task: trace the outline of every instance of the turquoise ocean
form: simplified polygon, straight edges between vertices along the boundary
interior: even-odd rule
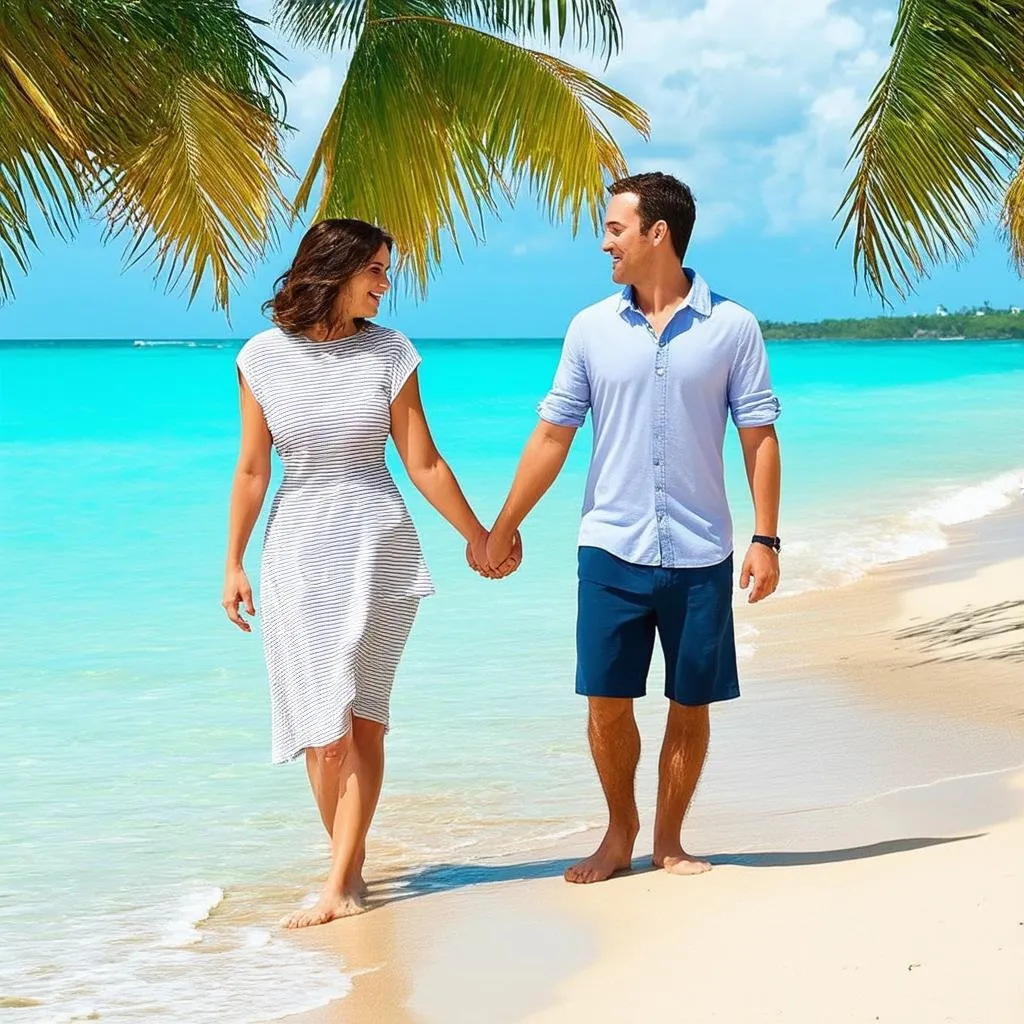
[[[343,996],[351,984],[338,960],[299,945],[274,926],[280,913],[312,891],[325,865],[326,845],[301,765],[269,765],[269,715],[259,638],[231,628],[219,606],[228,496],[237,444],[236,343],[128,341],[0,344],[0,1001],[3,1021],[263,1021]],[[423,605],[395,690],[387,779],[371,847],[371,866],[401,881],[436,865],[474,865],[498,856],[536,861],[552,843],[600,821],[601,803],[586,749],[582,706],[573,693],[574,540],[590,444],[584,431],[560,480],[524,528],[525,565],[506,582],[481,581],[465,568],[462,543],[395,471],[420,531],[439,593]],[[1024,343],[783,342],[770,344],[784,462],[782,595],[840,587],[879,565],[944,547],[947,527],[993,513],[1018,496],[1024,476]],[[485,522],[496,514],[558,357],[557,342],[423,340],[422,389],[435,438]],[[865,771],[842,790],[790,750],[781,750],[769,770],[753,764],[745,731],[759,727],[730,707],[722,716],[701,801],[708,814],[739,815],[756,800],[784,809],[868,798],[887,783]],[[734,430],[726,451],[737,538],[750,531],[750,507]],[[757,700],[757,629],[747,625],[740,635],[744,684]],[[246,561],[255,585],[261,522]],[[652,698],[643,711],[652,730],[664,706]]]

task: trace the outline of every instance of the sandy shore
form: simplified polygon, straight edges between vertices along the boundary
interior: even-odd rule
[[[757,629],[757,658],[744,674],[753,709],[748,735],[763,745],[765,781],[763,802],[741,810],[716,803],[713,775],[727,773],[728,763],[712,761],[687,828],[691,849],[711,856],[716,868],[700,878],[681,879],[648,870],[650,807],[646,806],[634,873],[599,886],[573,887],[560,880],[564,866],[596,845],[597,835],[582,835],[527,862],[439,868],[373,884],[374,912],[301,935],[299,941],[336,951],[355,980],[350,996],[295,1022],[486,1024],[675,1020],[802,1024],[869,1022],[1020,1024],[1024,1019],[1024,556],[1024,501],[954,532],[948,550],[883,569],[843,590],[792,597],[741,615]],[[777,735],[756,737],[757,715],[769,707],[788,726]],[[855,780],[847,788],[821,785],[837,775]],[[798,790],[795,801],[771,796]]]

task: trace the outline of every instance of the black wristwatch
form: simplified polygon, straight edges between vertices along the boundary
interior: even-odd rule
[[[781,538],[755,534],[753,535],[751,543],[757,543],[762,544],[770,548],[778,554],[781,550]]]

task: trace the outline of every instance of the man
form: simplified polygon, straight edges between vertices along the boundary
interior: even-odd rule
[[[778,583],[780,456],[774,425],[781,409],[771,387],[765,347],[756,318],[742,307],[710,291],[701,277],[682,265],[695,219],[694,199],[688,187],[669,175],[647,172],[612,184],[602,249],[612,257],[612,277],[622,291],[578,314],[569,326],[552,390],[539,407],[540,421],[523,452],[509,495],[490,535],[487,552],[491,567],[510,557],[517,528],[558,476],[578,428],[592,411],[594,442],[580,534],[576,690],[588,698],[590,747],[608,805],[609,827],[596,853],[565,871],[568,882],[598,882],[630,867],[639,822],[633,785],[641,746],[631,702],[644,695],[656,631],[665,656],[669,710],[660,761],[652,862],[674,874],[696,874],[711,867],[683,850],[680,830],[703,766],[709,742],[709,704],[739,696],[732,611],[732,527],[725,489],[722,454],[727,411],[738,427],[754,506],[754,535],[740,569],[740,583],[754,603],[773,593]]]

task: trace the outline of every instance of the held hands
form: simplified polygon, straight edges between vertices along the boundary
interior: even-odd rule
[[[502,579],[517,570],[522,560],[522,547],[521,538],[517,530],[510,537],[496,531],[490,533],[483,529],[467,544],[466,555],[469,566],[476,572],[488,579]]]
[[[779,554],[766,545],[759,543],[752,543],[742,565],[739,586],[745,591],[753,578],[754,584],[748,596],[748,603],[756,603],[769,596],[776,590],[780,577]]]
[[[224,589],[221,603],[229,619],[239,628],[246,632],[251,632],[251,625],[240,615],[239,604],[244,604],[245,609],[250,616],[256,615],[253,601],[252,590],[245,572],[241,566],[227,568],[225,575]]]

